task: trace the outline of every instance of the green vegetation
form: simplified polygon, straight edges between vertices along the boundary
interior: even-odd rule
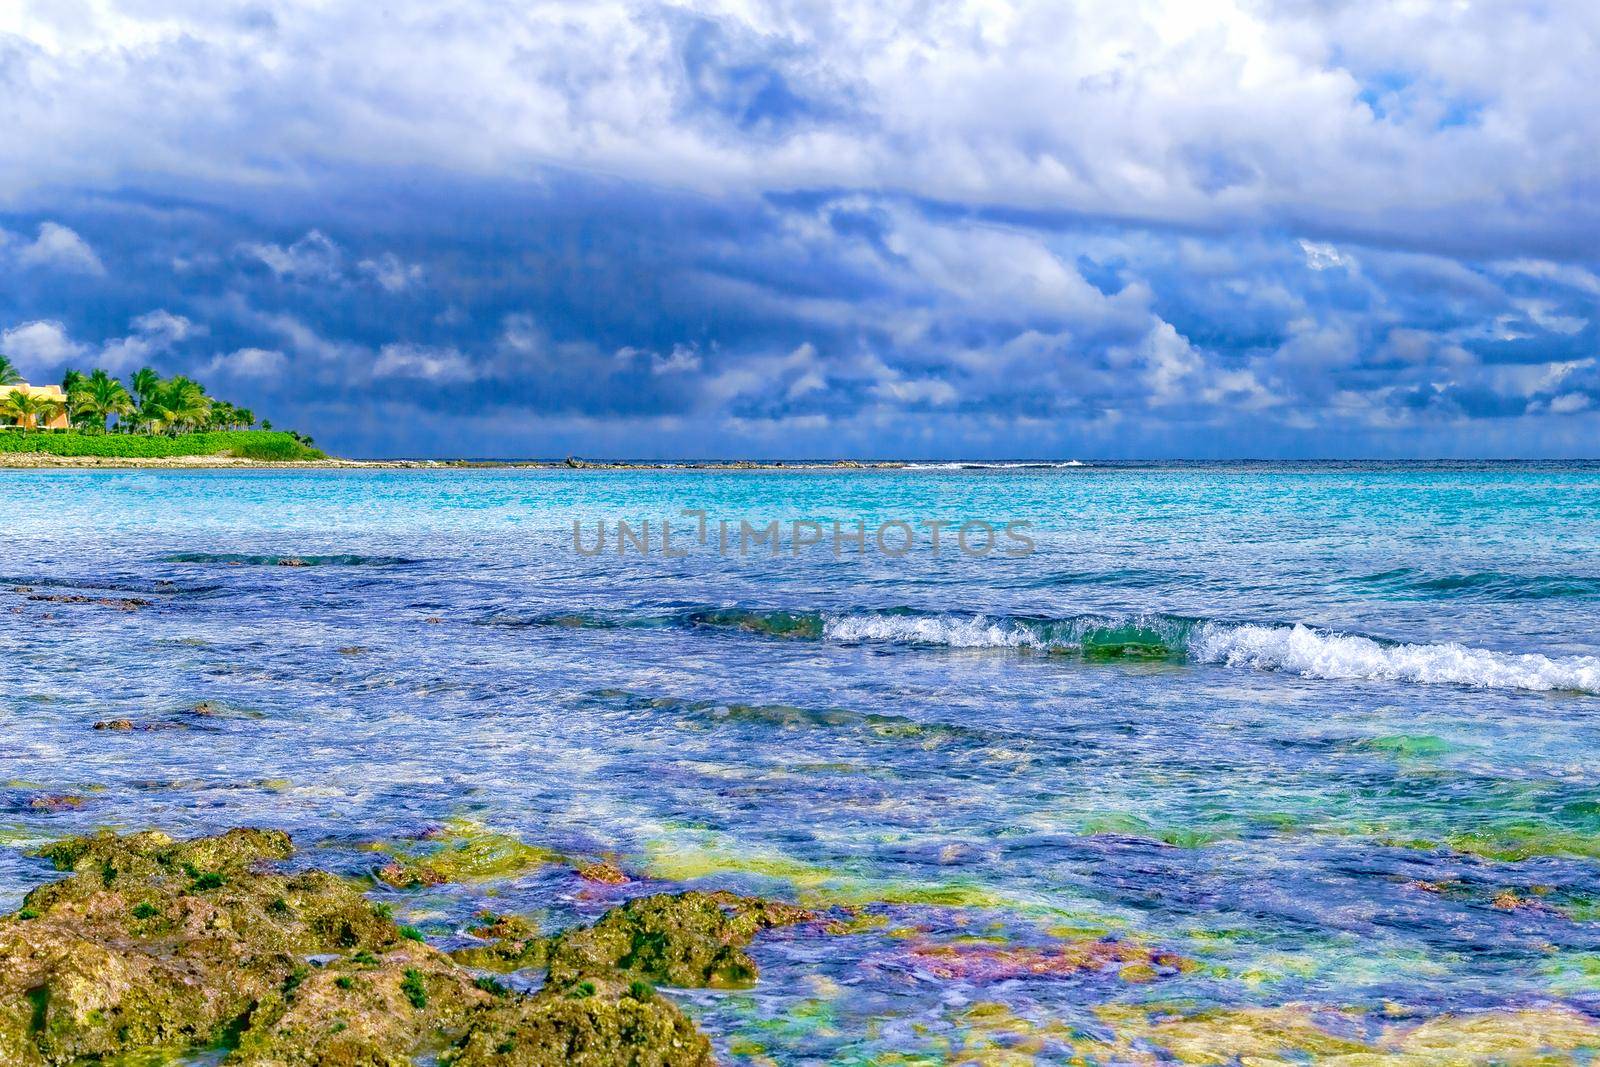
[[[271,421],[260,421],[261,434],[251,432],[259,424],[253,411],[209,395],[200,383],[181,375],[164,379],[148,366],[133,374],[126,385],[101,368],[87,374],[77,370],[65,371],[58,394],[35,384],[24,390],[24,380],[10,359],[0,353],[0,423],[9,423],[10,433],[0,433],[0,452],[43,452],[56,455],[131,458],[227,454],[238,458],[277,461],[323,458],[311,439],[294,432],[272,433]],[[119,443],[97,444],[103,438],[115,438]],[[63,415],[69,426],[59,427]]]
[[[404,971],[400,988],[413,1007],[419,1010],[426,1008],[427,1000],[426,984],[422,973],[414,968],[408,968]]]
[[[42,453],[64,457],[85,456],[128,459],[191,456],[230,456],[238,458],[273,461],[311,460],[325,458],[325,454],[290,433],[262,431],[203,432],[172,436],[118,433],[95,435],[72,432],[23,431],[0,429],[0,453]]]

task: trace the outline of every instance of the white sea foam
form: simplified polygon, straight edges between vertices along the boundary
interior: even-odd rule
[[[1358,636],[1320,632],[1303,625],[1283,626],[1207,624],[1197,628],[1189,640],[1189,657],[1198,662],[1292,672],[1311,678],[1352,679],[1459,685],[1479,688],[1545,691],[1564,690],[1600,693],[1600,656],[1551,657],[1536,653],[1514,654],[1450,643],[1428,644],[1389,644]]]
[[[1600,693],[1600,656],[1552,657],[1536,653],[1516,654],[1449,643],[1388,643],[1361,636],[1324,632],[1302,625],[1266,625],[1205,622],[1196,624],[1156,615],[1119,621],[1088,618],[1053,622],[977,615],[848,613],[824,619],[824,638],[839,641],[875,641],[960,648],[1031,649],[1069,649],[1081,646],[1086,635],[1125,626],[1156,632],[1190,662],[1291,673],[1311,678],[1453,685],[1490,689]]]
[[[923,463],[917,462],[906,463],[903,469],[920,470],[1005,470],[1028,469],[1067,469],[1087,466],[1085,462],[1073,459],[1068,461],[1023,461],[1001,462],[970,461],[930,462]]]
[[[978,615],[905,615],[859,613],[825,618],[824,638],[839,641],[881,641],[895,643],[935,645],[956,648],[1044,648],[1050,645],[1050,639],[1038,630],[1015,620],[999,619]]]

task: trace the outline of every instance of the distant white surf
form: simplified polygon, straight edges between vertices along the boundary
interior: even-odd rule
[[[1031,469],[1060,469],[1082,467],[1089,465],[1076,459],[1067,461],[1023,461],[1001,462],[967,461],[933,462],[924,463],[914,462],[905,464],[903,469],[926,470],[1008,470]]]

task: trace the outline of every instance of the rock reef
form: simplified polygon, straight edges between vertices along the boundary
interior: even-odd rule
[[[755,981],[756,966],[743,950],[760,930],[812,917],[797,907],[721,894],[691,893],[640,898],[614,909],[592,925],[545,938],[522,919],[488,917],[474,932],[483,944],[448,955],[428,945],[363,894],[361,885],[321,870],[283,871],[277,865],[295,851],[286,833],[240,828],[217,836],[178,842],[158,832],[69,838],[41,850],[68,877],[33,889],[18,912],[0,920],[0,1067],[39,1067],[139,1053],[218,1049],[230,1065],[401,1065],[424,1055],[454,1067],[635,1064],[641,1067],[695,1067],[712,1063],[710,1042],[653,981],[683,986],[743,986]],[[543,989],[520,994],[470,968],[508,969],[544,965],[550,969]]]

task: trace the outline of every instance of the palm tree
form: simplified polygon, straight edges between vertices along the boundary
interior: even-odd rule
[[[152,368],[144,367],[134,373],[131,379],[132,391],[136,398],[142,403],[154,395],[162,382],[159,376]]]
[[[95,419],[103,433],[111,416],[123,417],[132,414],[135,409],[132,399],[123,385],[104,371],[97,369],[92,375],[84,379],[78,390],[71,395],[75,414]]]
[[[141,422],[148,423],[149,419],[142,417],[143,409],[149,405],[158,392],[161,386],[161,380],[158,374],[149,367],[144,367],[133,374],[130,380],[132,391],[141,410]]]
[[[248,429],[254,427],[256,423],[256,419],[251,409],[245,408],[240,408],[235,410],[236,425]]]
[[[69,369],[64,372],[61,384],[61,388],[66,397],[65,408],[72,423],[82,430],[92,424],[92,417],[83,410],[84,390],[89,379],[81,372],[75,369]]]
[[[220,401],[213,401],[207,424],[208,428],[215,429],[230,430],[236,427],[238,423],[237,410],[231,403]]]
[[[58,414],[62,406],[60,402],[41,396],[14,389],[0,401],[0,416],[14,420],[23,430],[37,428],[41,420],[48,422]]]
[[[141,408],[141,414],[157,432],[178,432],[204,424],[210,413],[212,402],[198,383],[181,375],[160,384],[155,393]]]
[[[8,356],[0,352],[0,386],[19,384],[24,380]]]

